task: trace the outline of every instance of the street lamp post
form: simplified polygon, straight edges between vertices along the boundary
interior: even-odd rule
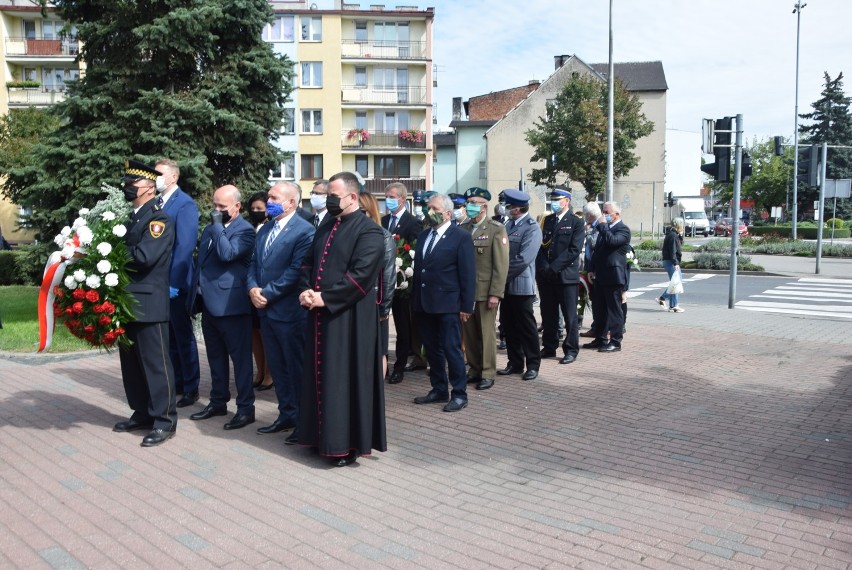
[[[606,179],[605,197],[606,201],[613,201],[614,159],[614,74],[613,51],[612,10],[612,0],[609,1],[609,50],[608,73],[607,79],[608,85],[608,113],[607,136],[607,148]]]
[[[792,225],[792,239],[797,239],[797,220],[798,212],[797,198],[798,180],[798,141],[799,137],[798,130],[798,105],[799,83],[799,44],[800,32],[801,12],[807,3],[797,2],[794,7],[793,13],[797,15],[796,63],[795,90],[794,136],[794,151],[793,158],[794,162],[793,175]]]

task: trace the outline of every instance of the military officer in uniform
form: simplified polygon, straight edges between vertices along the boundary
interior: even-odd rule
[[[160,173],[138,161],[128,161],[125,166],[123,191],[126,199],[132,203],[134,210],[124,238],[130,258],[127,267],[131,281],[126,288],[135,301],[133,308],[135,320],[126,325],[127,334],[132,344],[119,350],[122,377],[128,403],[133,412],[129,419],[115,424],[114,431],[123,432],[150,430],[141,443],[144,448],[158,445],[175,435],[177,419],[175,400],[175,379],[169,352],[169,273],[175,233],[169,217],[155,202],[155,182]]]
[[[509,245],[509,266],[501,316],[507,345],[508,363],[506,367],[498,371],[498,375],[522,374],[522,380],[532,380],[537,378],[541,360],[537,327],[533,307],[535,292],[535,262],[542,240],[541,228],[535,220],[528,215],[530,194],[513,189],[506,189],[504,193],[507,210],[511,219],[506,223]]]
[[[551,214],[544,219],[542,244],[536,259],[536,279],[538,286],[542,324],[542,358],[555,356],[558,343],[559,310],[563,316],[567,331],[562,345],[563,353],[560,364],[569,364],[575,360],[579,351],[579,331],[577,310],[580,256],[583,251],[585,234],[583,221],[571,213],[571,193],[566,189],[556,188],[551,193]]]
[[[453,224],[460,225],[468,221],[468,217],[466,213],[466,206],[467,202],[466,195],[455,193],[449,193],[448,196],[451,200],[453,204],[452,218]]]
[[[472,187],[465,192],[467,203],[466,208],[467,220],[459,226],[472,234],[477,281],[476,285],[474,314],[462,324],[463,341],[469,366],[468,383],[475,382],[477,391],[493,387],[496,370],[496,338],[495,325],[498,305],[504,294],[509,262],[509,249],[505,225],[488,217],[488,204],[492,197],[487,189]]]

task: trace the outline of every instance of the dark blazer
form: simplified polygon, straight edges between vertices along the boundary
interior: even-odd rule
[[[393,233],[400,236],[404,240],[409,243],[413,242],[423,230],[422,226],[412,214],[404,210],[400,216],[399,221]],[[381,218],[381,224],[384,229],[388,229],[390,218],[390,213]]]
[[[431,229],[423,231],[418,237],[414,261],[413,296],[413,310],[432,314],[445,313],[473,312],[475,303],[476,281],[474,249],[470,233],[451,223],[425,260],[424,251]]]
[[[198,236],[199,214],[197,207],[192,198],[178,187],[165,203],[162,210],[172,219],[175,232],[175,239],[169,278],[169,286],[176,288],[185,293],[189,291],[192,283],[193,257],[196,248]]]
[[[124,238],[130,258],[127,267],[130,279],[127,289],[136,302],[133,308],[136,322],[169,322],[169,271],[175,237],[174,225],[168,215],[160,208],[156,206],[156,198],[147,202],[132,216]]]
[[[681,239],[677,231],[673,229],[670,229],[665,236],[662,248],[662,259],[675,262],[675,264],[680,264],[682,257]]]
[[[215,317],[251,314],[251,306],[246,287],[248,268],[255,245],[256,235],[254,228],[241,215],[231,220],[227,227],[220,223],[208,225],[204,230],[200,241],[197,262],[193,273],[194,279],[190,294],[190,307],[199,287],[207,311]]]
[[[556,214],[550,214],[544,219],[542,231],[543,235],[542,245],[536,259],[536,268],[537,278],[556,279],[559,284],[577,284],[579,280],[580,257],[583,253],[583,248],[585,236],[584,222],[569,211],[563,217],[558,223]]]
[[[274,220],[267,221],[258,232],[254,250],[249,266],[246,291],[259,286],[268,302],[266,309],[258,309],[258,314],[278,321],[293,321],[305,318],[305,313],[298,301],[298,296],[301,291],[298,286],[304,257],[310,250],[315,232],[313,225],[297,215],[293,215],[285,227],[281,230],[273,243],[270,251],[264,255],[266,243],[274,224]]]
[[[626,254],[630,243],[631,233],[630,229],[622,221],[612,226],[606,223],[599,223],[595,229],[598,233],[598,238],[592,254],[589,271],[595,272],[595,284],[606,287],[624,287],[628,282],[628,272],[626,264]]]

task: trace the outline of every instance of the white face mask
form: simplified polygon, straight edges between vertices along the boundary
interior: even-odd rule
[[[327,195],[311,195],[310,201],[313,209],[318,211],[324,209],[326,206]]]
[[[458,208],[453,210],[453,216],[456,221],[460,221],[464,216],[465,213],[463,208]]]
[[[156,189],[158,192],[162,192],[166,189],[166,185],[164,176],[160,175],[161,176],[157,176],[155,183],[156,185]]]

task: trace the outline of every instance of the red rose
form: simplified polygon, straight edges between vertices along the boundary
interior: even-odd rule
[[[126,331],[121,327],[117,327],[114,332],[117,336],[124,335]]]
[[[75,319],[72,319],[68,321],[73,328],[78,328],[81,326],[81,322],[79,320]]]
[[[411,248],[410,244],[407,244],[407,243],[403,245],[403,248],[406,252],[411,250]]]
[[[62,289],[58,286],[56,286],[53,291],[55,296],[60,299],[64,297],[64,293]]]
[[[101,305],[103,312],[105,312],[109,314],[113,314],[115,311],[115,306],[111,303],[107,301],[103,301],[105,302]]]
[[[92,303],[94,303],[100,300],[99,293],[95,290],[89,290],[86,294],[85,296],[88,301]]]
[[[73,291],[72,295],[74,299],[76,299],[81,300],[86,298],[86,293],[83,289],[79,288],[78,288]]]
[[[103,306],[102,304],[94,304],[92,308],[92,309],[95,314],[99,314],[103,312],[104,311]]]
[[[64,310],[62,308],[55,304],[53,309],[54,315],[55,317],[59,317],[64,314]]]
[[[83,335],[83,338],[87,341],[91,343],[93,343],[94,339],[94,334],[92,333],[87,333]]]
[[[116,334],[112,332],[108,332],[103,335],[102,339],[101,339],[103,344],[110,345],[114,344],[116,340]]]
[[[83,330],[87,333],[92,333],[95,331],[95,327],[92,325],[86,325]]]
[[[74,312],[72,308],[70,307],[69,307],[65,309],[64,312],[66,316],[73,316]]]
[[[83,303],[78,301],[78,302],[73,303],[72,307],[71,308],[74,314],[80,314],[84,311]]]
[[[98,320],[99,325],[108,325],[113,321],[110,317],[106,315],[102,315]]]

